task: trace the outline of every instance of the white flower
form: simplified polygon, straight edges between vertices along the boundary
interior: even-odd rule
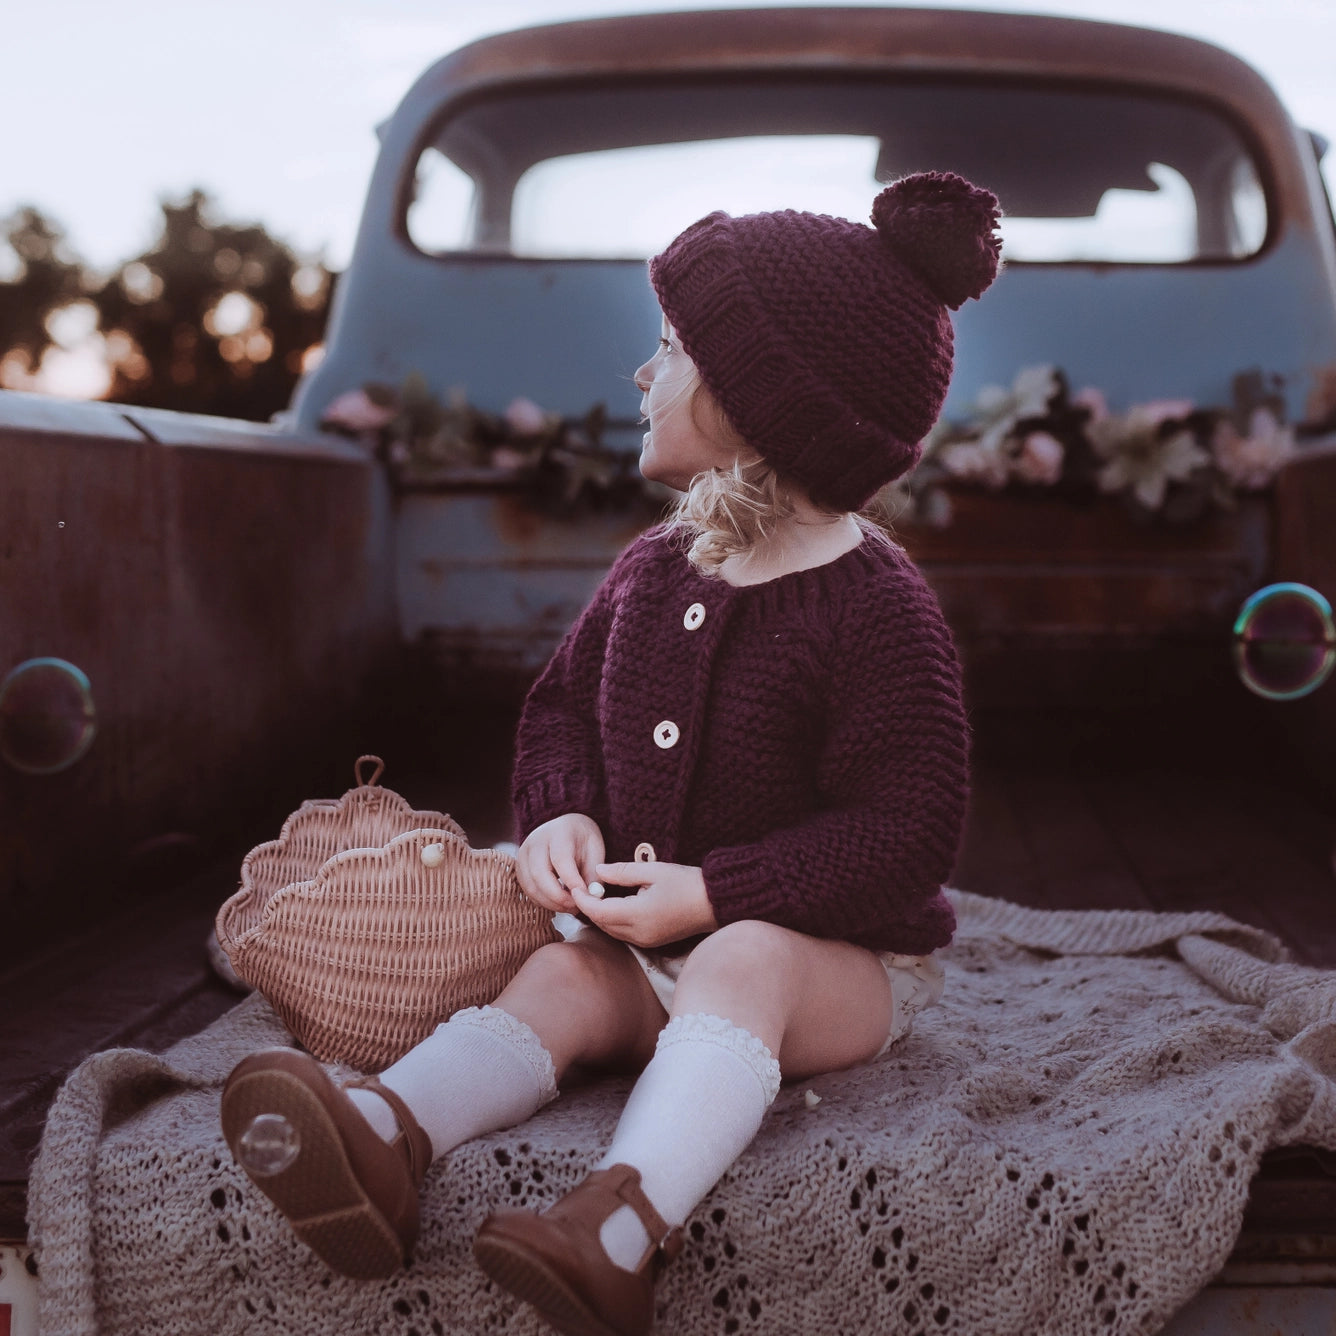
[[[1008,481],[1020,444],[1014,436],[1017,422],[1025,418],[1043,416],[1047,413],[1049,401],[1058,390],[1059,384],[1054,367],[1049,364],[1025,367],[1017,374],[1010,389],[995,385],[984,385],[978,392],[971,413],[968,438],[939,445],[932,441],[934,455],[954,477],[1000,490]]]
[[[1049,401],[1058,389],[1058,385],[1054,366],[1045,364],[1023,368],[1017,375],[1013,383],[1012,394],[1015,416],[1019,418],[1047,415]]]
[[[966,481],[981,483],[991,489],[999,489],[1006,485],[1009,471],[1009,461],[1002,448],[1006,438],[1000,434],[993,434],[977,440],[956,442],[941,448],[938,454],[942,464],[951,475]]]
[[[978,391],[974,405],[975,416],[986,418],[992,418],[1004,415],[1010,411],[1011,395],[1003,386],[989,384],[984,386]]]
[[[1296,453],[1292,429],[1283,426],[1269,409],[1259,406],[1252,413],[1249,425],[1249,436],[1241,437],[1231,422],[1225,418],[1217,425],[1212,441],[1212,451],[1219,467],[1233,485],[1245,490],[1257,490],[1269,484],[1279,470]]]
[[[1194,405],[1190,399],[1177,399],[1173,400],[1156,400],[1134,406],[1128,413],[1129,422],[1144,423],[1149,429],[1157,429],[1163,422],[1184,418],[1193,411]]]
[[[1170,480],[1184,481],[1195,468],[1210,462],[1210,457],[1196,443],[1190,431],[1182,430],[1162,441],[1153,431],[1141,430],[1121,438],[1109,461],[1098,473],[1098,485],[1103,492],[1115,492],[1130,488],[1139,501],[1153,511],[1161,506]]]
[[[1061,475],[1064,456],[1064,446],[1048,432],[1031,432],[1025,438],[1013,465],[1014,474],[1026,483],[1049,485],[1056,483]]]
[[[1096,477],[1101,491],[1114,492],[1130,489],[1141,503],[1151,510],[1160,508],[1170,480],[1184,481],[1195,469],[1210,462],[1210,456],[1197,445],[1192,432],[1185,427],[1164,438],[1163,425],[1185,417],[1194,410],[1192,400],[1153,400],[1133,407],[1125,414],[1091,418],[1087,430],[1096,454],[1108,461]]]
[[[1107,460],[1127,450],[1144,453],[1151,450],[1156,443],[1159,431],[1163,423],[1185,416],[1192,411],[1193,404],[1188,400],[1157,400],[1134,406],[1122,415],[1107,414],[1089,421],[1088,433],[1097,454]]]
[[[1058,390],[1058,383],[1054,366],[1045,364],[1023,368],[1016,376],[1010,389],[995,385],[985,385],[978,391],[973,408],[973,415],[977,427],[996,426],[1006,423],[1007,431],[1019,418],[1045,416],[1049,401]]]

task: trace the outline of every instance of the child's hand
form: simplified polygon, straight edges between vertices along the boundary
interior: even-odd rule
[[[553,912],[577,913],[577,904],[570,892],[575,887],[582,893],[605,852],[604,838],[594,819],[582,814],[572,813],[548,821],[530,833],[516,855],[517,874],[524,893],[537,904]]]
[[[700,933],[712,931],[719,927],[707,894],[700,867],[657,862],[601,863],[594,869],[600,882],[642,888],[634,896],[601,898],[590,894],[585,884],[573,889],[573,899],[580,912],[610,936],[642,948],[658,946]]]

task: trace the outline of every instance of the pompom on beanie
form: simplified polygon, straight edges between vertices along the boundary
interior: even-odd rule
[[[917,464],[922,442],[942,409],[953,366],[953,331],[948,311],[985,291],[997,273],[1000,249],[996,196],[951,173],[918,173],[883,189],[872,204],[872,226],[793,210],[736,217],[716,211],[689,227],[649,264],[651,284],[672,327],[732,426],[782,475],[802,485],[816,503],[840,510],[858,510],[883,486]]]

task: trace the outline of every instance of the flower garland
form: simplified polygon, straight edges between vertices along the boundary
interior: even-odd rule
[[[572,518],[591,510],[620,512],[638,509],[655,516],[674,493],[640,476],[637,453],[607,447],[601,438],[610,424],[603,404],[595,404],[582,418],[572,420],[544,410],[526,398],[517,398],[499,415],[472,406],[461,391],[453,390],[442,402],[415,372],[397,387],[371,383],[336,397],[322,413],[321,428],[356,439],[385,462],[396,485],[405,490],[424,490],[463,483],[506,484],[523,494],[534,509],[551,516]]]
[[[886,489],[879,499],[883,510],[899,519],[941,527],[951,522],[950,489],[962,485],[989,489],[1046,489],[1079,502],[1105,495],[1120,497],[1137,520],[1193,521],[1213,508],[1233,509],[1238,493],[1264,489],[1295,452],[1295,432],[1286,422],[1279,380],[1254,371],[1234,377],[1232,409],[1200,408],[1188,400],[1154,400],[1114,414],[1101,391],[1089,386],[1071,395],[1065,375],[1052,365],[1024,367],[1009,388],[985,386],[963,421],[940,421],[928,435],[918,468]]]
[[[1233,408],[1198,407],[1185,398],[1148,401],[1114,414],[1100,390],[1089,386],[1072,395],[1063,372],[1050,364],[1022,368],[1010,388],[986,385],[962,420],[940,420],[926,438],[919,465],[880,493],[874,507],[888,520],[943,527],[951,522],[951,491],[960,487],[1047,491],[1081,503],[1106,495],[1119,497],[1138,520],[1192,521],[1213,509],[1233,509],[1239,493],[1263,490],[1295,452],[1295,430],[1286,424],[1279,379],[1254,371],[1233,378]],[[526,398],[516,398],[499,416],[476,408],[457,390],[441,402],[415,373],[398,388],[372,383],[337,397],[322,414],[321,427],[358,439],[385,461],[398,485],[409,490],[468,482],[513,484],[542,513],[572,517],[591,509],[658,513],[674,493],[640,476],[636,452],[605,446],[602,437],[610,422],[601,403],[577,420],[546,411]]]

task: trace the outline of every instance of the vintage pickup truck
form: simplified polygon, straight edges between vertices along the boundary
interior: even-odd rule
[[[819,8],[636,16],[527,29],[476,42],[427,69],[386,124],[351,266],[340,282],[323,358],[274,425],[0,393],[0,896],[7,948],[0,979],[0,1333],[35,1331],[35,1264],[26,1242],[26,1174],[47,1108],[66,1074],[90,1053],[118,1045],[159,1050],[222,1015],[238,998],[211,968],[203,946],[243,854],[307,796],[340,793],[359,752],[384,754],[395,788],[455,816],[479,845],[512,838],[504,790],[518,696],[620,548],[664,503],[637,484],[634,370],[657,332],[643,259],[701,213],[791,206],[862,217],[879,183],[920,168],[952,169],[993,188],[1003,202],[1006,269],[985,301],[959,312],[957,373],[945,416],[893,526],[936,587],[963,653],[976,737],[974,793],[956,883],[1032,907],[1217,909],[1277,934],[1301,963],[1336,968],[1336,683],[1313,691],[1335,652],[1321,610],[1336,588],[1336,332],[1336,232],[1319,171],[1321,139],[1295,127],[1266,83],[1241,60],[1198,41],[1130,27],[1053,18],[919,9]],[[1265,1157],[1230,1264],[1166,1331],[1310,1333],[1336,1325],[1336,1159],[1301,1147]],[[1244,600],[1276,582],[1301,584],[1300,677],[1265,696],[1267,678],[1233,634]]]

